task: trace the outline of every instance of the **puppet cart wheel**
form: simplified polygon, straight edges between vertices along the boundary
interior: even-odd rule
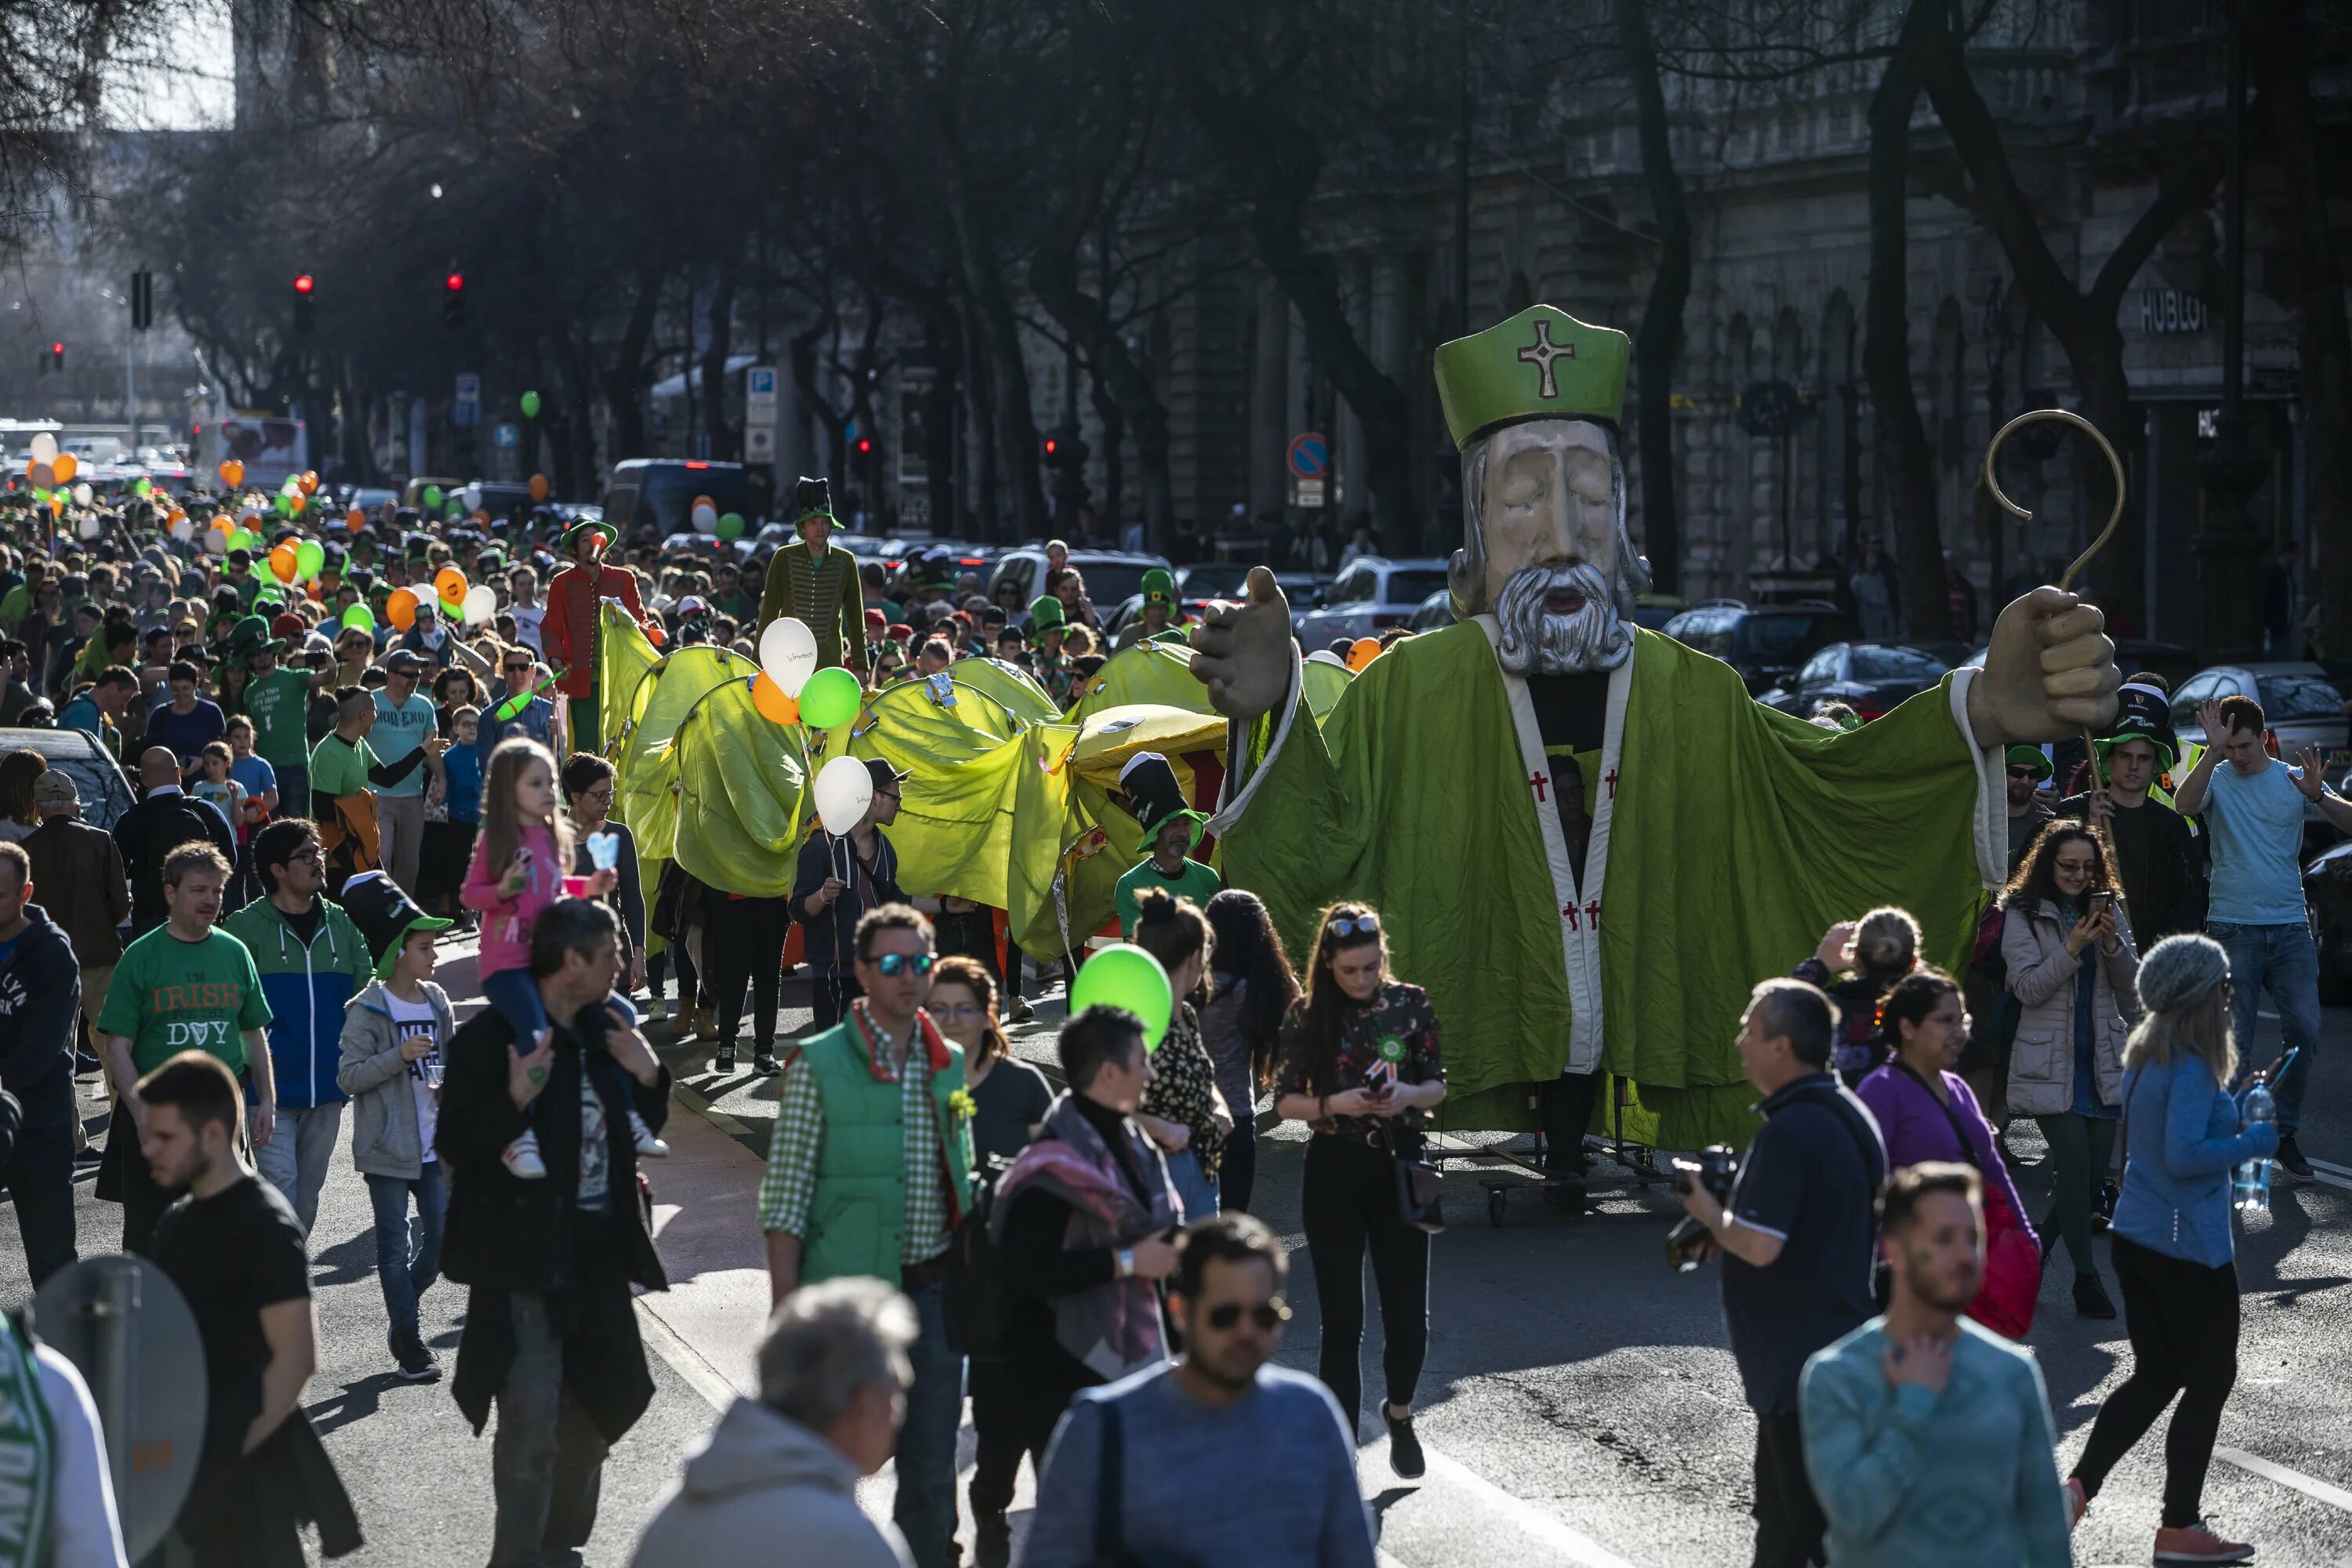
[[[1503,1224],[1507,1208],[1507,1192],[1503,1186],[1497,1184],[1489,1186],[1487,1194],[1487,1215],[1492,1226],[1499,1226]]]

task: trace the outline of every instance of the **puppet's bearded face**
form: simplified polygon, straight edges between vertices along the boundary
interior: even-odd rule
[[[1633,595],[1644,584],[1641,565],[1624,535],[1622,478],[1606,427],[1585,420],[1541,419],[1507,426],[1474,443],[1464,454],[1465,509],[1470,511],[1471,547],[1454,559],[1455,596],[1473,610],[1492,608],[1499,624],[1498,656],[1506,670],[1523,676],[1614,669],[1630,654],[1633,637],[1629,618]]]
[[[1505,669],[1515,675],[1573,673],[1615,669],[1632,651],[1632,625],[1619,615],[1607,577],[1590,563],[1563,567],[1528,566],[1514,574],[1505,584],[1495,605],[1500,631],[1496,656]]]

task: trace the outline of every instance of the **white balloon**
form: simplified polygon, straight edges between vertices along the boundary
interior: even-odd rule
[[[170,530],[171,536],[176,541],[185,542],[193,538],[194,530],[194,522],[184,518],[172,524]]]
[[[208,553],[217,556],[226,555],[227,549],[227,534],[217,529],[209,529],[206,533],[205,546]]]
[[[78,520],[77,530],[79,538],[86,541],[97,539],[102,531],[102,523],[95,514],[84,514]]]
[[[488,584],[476,584],[468,588],[462,601],[463,619],[465,624],[469,626],[486,624],[496,615],[497,600],[495,589]]]
[[[53,434],[45,431],[36,435],[32,439],[29,455],[35,462],[45,465],[53,463],[59,451],[58,443]]]
[[[761,636],[759,648],[761,668],[785,695],[796,699],[817,667],[818,648],[813,633],[803,622],[782,616],[767,626]]]
[[[77,505],[86,506],[91,504],[96,491],[91,485],[85,481],[73,485],[71,495]]]
[[[719,514],[713,505],[702,504],[692,508],[691,521],[694,531],[704,535],[715,535]]]
[[[814,795],[821,822],[827,831],[837,836],[847,833],[864,819],[873,797],[872,777],[863,760],[846,754],[828,761],[815,777]]]

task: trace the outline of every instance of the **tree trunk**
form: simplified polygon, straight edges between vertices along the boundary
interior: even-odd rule
[[[703,394],[703,424],[711,460],[734,460],[738,455],[736,437],[726,414],[728,378],[727,363],[730,353],[733,309],[740,279],[740,268],[732,259],[720,264],[706,317],[709,339],[700,364]]]
[[[1110,326],[1106,303],[1086,294],[1077,279],[1075,243],[1041,246],[1032,263],[1029,277],[1030,290],[1093,365],[1097,389],[1105,389],[1131,424],[1140,460],[1145,549],[1165,554],[1173,541],[1173,500],[1167,410],[1120,335]],[[1102,517],[1113,539],[1119,537],[1123,519],[1117,507],[1107,507]],[[1106,426],[1107,440],[1115,435]]]
[[[982,537],[992,540],[1002,537],[1001,469],[996,435],[997,405],[994,360],[983,353],[976,312],[967,308],[962,313],[972,447],[980,464],[975,485],[977,513]]]
[[[1090,377],[1090,395],[1101,430],[1101,453],[1104,468],[1103,519],[1116,534],[1123,525],[1125,515],[1123,449],[1127,425],[1126,415],[1097,368]]]
[[[638,268],[635,297],[626,326],[610,364],[601,378],[611,417],[615,460],[649,455],[640,389],[646,351],[657,317],[664,281],[662,270],[649,264]]]
[[[1931,452],[1917,409],[1908,355],[1906,283],[1906,197],[1911,111],[1921,89],[1921,55],[1936,28],[1937,0],[1912,0],[1896,45],[1871,101],[1868,169],[1870,264],[1865,310],[1864,370],[1874,405],[1880,492],[1891,518],[1908,635],[1918,639],[1947,640],[1954,636],[1942,562]]]
[[[1682,341],[1684,312],[1692,280],[1692,232],[1683,189],[1673,162],[1669,121],[1643,0],[1613,0],[1617,31],[1636,100],[1644,176],[1657,225],[1660,253],[1633,345],[1642,493],[1643,540],[1656,590],[1669,595],[1680,590],[1681,532],[1675,478],[1672,388]]]
[[[2314,563],[2321,583],[2319,647],[2328,657],[2340,658],[2352,641],[2352,323],[2347,323],[2344,267],[2327,217],[2325,184],[2317,167],[2319,142],[2309,79],[2316,48],[2303,5],[2241,2],[2237,10],[2248,30],[2251,63],[2273,131],[2287,194],[2285,220],[2292,253],[2299,383],[2305,430],[2305,505],[2317,534]]]

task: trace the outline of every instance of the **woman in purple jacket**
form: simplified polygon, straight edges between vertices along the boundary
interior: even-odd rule
[[[1956,980],[1933,965],[1919,965],[1886,994],[1880,1014],[1881,1041],[1891,1057],[1864,1079],[1855,1091],[1879,1122],[1890,1171],[1925,1162],[1959,1161],[1976,1166],[1987,1189],[1988,1208],[1996,1197],[2005,1199],[2011,1214],[2032,1234],[2006,1165],[1998,1155],[1998,1139],[1965,1081],[1953,1069],[1968,1039],[1969,1022]]]

